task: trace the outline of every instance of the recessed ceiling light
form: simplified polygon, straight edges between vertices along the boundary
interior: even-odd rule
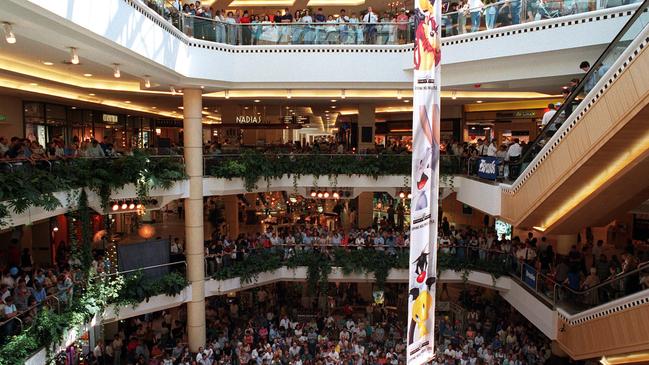
[[[116,64],[113,64],[114,77],[116,78],[120,78],[121,77],[121,73],[119,65],[119,64],[114,63]]]
[[[207,107],[203,107],[204,110],[207,110],[209,108]]]
[[[47,61],[43,61],[42,63],[47,66],[51,66],[55,64],[52,62]]]
[[[254,101],[255,103],[259,103],[261,101],[259,99],[255,99]]]
[[[91,77],[94,75],[90,73],[84,73],[83,76],[86,77]]]
[[[335,99],[331,99],[331,102],[335,103],[337,100]]]
[[[483,103],[483,101],[482,100],[478,100],[478,101],[475,102],[477,103]]]
[[[80,62],[77,50],[75,47],[70,47],[70,54],[71,52],[70,59],[70,63],[76,65],[78,65]]]
[[[404,103],[409,103],[409,101],[410,100],[406,99],[405,98]]]
[[[157,107],[155,106],[153,106],[152,109],[157,109]]]
[[[335,106],[331,106],[332,109],[335,109],[337,107]]]
[[[182,110],[185,108],[182,106],[177,107],[178,109]]]
[[[38,86],[38,83],[31,83],[28,85],[34,86]]]
[[[250,107],[246,106],[245,105],[244,110],[248,110],[249,108]]]
[[[128,100],[126,101],[124,102],[128,104],[129,104],[132,102]]]
[[[71,109],[77,109],[77,107],[76,106],[72,106]]]
[[[97,94],[94,93],[90,93],[87,95],[91,96],[95,96]]]

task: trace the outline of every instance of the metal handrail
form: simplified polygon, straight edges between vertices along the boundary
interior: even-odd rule
[[[112,273],[109,273],[102,276],[108,278],[109,277],[121,275],[136,272],[148,270],[152,269],[165,267],[179,265],[179,264],[183,264],[186,270],[187,264],[188,263],[184,260],[180,261],[162,264],[149,266],[135,269],[121,271],[117,271]]]

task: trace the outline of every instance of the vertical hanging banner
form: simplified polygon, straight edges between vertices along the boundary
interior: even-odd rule
[[[409,365],[425,364],[434,358],[434,326],[437,249],[437,233],[440,125],[440,85],[441,35],[439,26],[441,22],[441,0],[415,0],[415,19],[414,77],[413,86],[413,127],[412,182],[410,253],[409,283],[408,334],[407,361]]]

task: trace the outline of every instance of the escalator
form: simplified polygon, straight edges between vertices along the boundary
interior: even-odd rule
[[[582,80],[569,95],[559,109],[534,142],[529,144],[518,163],[512,166],[513,172],[522,171],[511,185],[502,185],[501,202],[501,217],[518,227],[558,234],[578,232],[582,227],[605,225],[649,198],[649,185],[646,178],[649,173],[649,52],[644,52],[649,39],[647,1],[645,1],[609,45]]]

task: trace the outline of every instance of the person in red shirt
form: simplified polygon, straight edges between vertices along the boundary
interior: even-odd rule
[[[246,9],[243,13],[242,17],[239,19],[239,23],[242,24],[242,44],[245,45],[250,45],[251,43],[251,38],[252,30],[250,25],[248,24],[251,24],[251,16],[250,18],[249,13]]]

